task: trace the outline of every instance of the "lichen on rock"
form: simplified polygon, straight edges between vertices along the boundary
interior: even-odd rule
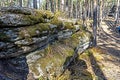
[[[1,12],[8,13],[12,13],[21,14],[30,15],[34,12],[32,11],[33,9],[26,8],[24,7],[25,8],[17,6],[13,5],[13,6],[6,7],[2,7],[1,10]]]

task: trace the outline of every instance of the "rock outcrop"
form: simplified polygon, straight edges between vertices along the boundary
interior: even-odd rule
[[[89,32],[80,30],[80,25],[76,25],[71,22],[63,22],[59,20],[56,16],[56,14],[54,14],[48,11],[40,11],[32,9],[27,8],[23,8],[15,6],[10,6],[12,7],[7,7],[1,8],[0,13],[0,79],[3,80],[26,80],[27,78],[28,73],[34,76],[31,77],[34,78],[40,78],[52,80],[58,80],[61,78],[61,74],[65,79],[69,80],[70,80],[70,77],[67,77],[71,74],[70,70],[66,72],[66,67],[65,69],[66,64],[70,63],[69,64],[68,66],[72,65],[72,61],[69,63],[69,57],[73,56],[74,54],[75,49],[77,48],[78,54],[81,49],[86,49],[88,48],[90,43],[91,35]],[[28,80],[29,80],[31,76],[28,76]],[[63,73],[65,76],[62,75]],[[61,79],[61,80],[65,80],[63,79]]]

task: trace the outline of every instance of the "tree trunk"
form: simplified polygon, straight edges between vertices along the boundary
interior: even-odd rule
[[[33,8],[37,9],[37,0],[33,0]]]
[[[65,12],[66,10],[66,0],[64,0],[64,8],[63,8]]]
[[[64,10],[64,0],[61,0],[61,6],[60,6],[62,13]]]
[[[54,5],[54,0],[50,0],[51,9],[51,13],[52,12],[56,11],[54,9],[55,3]]]
[[[55,0],[55,11],[58,11],[58,0]]]
[[[73,14],[73,0],[70,0],[68,7],[69,5],[69,17],[72,18],[73,16],[72,12]]]
[[[30,7],[30,0],[28,0],[27,5],[27,7]]]
[[[87,26],[86,22],[87,14],[86,8],[87,8],[86,0],[84,0],[83,6],[82,9],[83,7],[82,12],[82,18],[83,24],[83,28],[86,28]]]
[[[77,20],[78,16],[78,0],[76,2],[76,17],[75,17]]]
[[[115,16],[115,28],[117,26],[119,19],[119,0],[117,0],[117,6]]]
[[[22,6],[22,0],[19,0],[19,4],[21,8]]]
[[[97,44],[97,0],[94,0],[94,4],[93,15],[93,46],[96,46]]]
[[[41,0],[39,0],[39,10],[41,6]]]
[[[45,9],[46,10],[48,10],[49,4],[49,0],[46,0]]]
[[[58,0],[58,11],[62,10],[60,9],[61,7],[61,0]]]
[[[83,5],[82,7],[82,2],[80,0],[80,19],[82,19],[82,9]]]
[[[102,1],[104,0],[99,0],[99,7],[98,11],[99,9],[98,14],[98,27],[101,27],[102,17],[102,11],[103,7],[102,9],[103,3]]]
[[[88,17],[93,18],[93,0],[90,0],[90,16]]]

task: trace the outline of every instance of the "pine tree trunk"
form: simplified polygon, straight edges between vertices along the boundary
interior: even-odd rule
[[[58,0],[58,11],[62,10],[60,9],[61,7],[61,0]]]
[[[22,0],[19,0],[19,4],[21,8],[22,6]]]
[[[39,10],[41,6],[41,0],[39,0]]]
[[[33,0],[33,8],[37,9],[37,0]]]
[[[45,9],[46,10],[48,10],[49,4],[49,0],[46,0]]]
[[[75,17],[77,20],[78,16],[78,0],[76,2],[76,17]]]
[[[93,18],[93,0],[90,0],[90,16],[88,17]]]
[[[98,11],[99,9],[98,14],[98,27],[101,27],[102,17],[102,8],[103,4],[102,3],[103,0],[99,0],[98,3],[99,1],[99,7]]]
[[[73,0],[70,0],[69,9],[69,17],[72,18],[73,16]]]
[[[94,0],[94,4],[93,15],[93,46],[95,47],[97,44],[97,0]]]
[[[117,6],[115,16],[115,28],[117,26],[119,19],[119,0],[117,0]]]
[[[82,17],[83,23],[83,27],[86,28],[87,26],[86,19],[87,21],[86,17],[87,19],[87,8],[86,10],[87,7],[86,0],[84,0],[83,6],[82,9],[83,7],[82,12]]]
[[[54,0],[50,0],[51,12],[52,12],[56,11],[54,9],[55,3],[54,5]]]

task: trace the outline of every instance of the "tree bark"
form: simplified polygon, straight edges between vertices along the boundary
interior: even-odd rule
[[[104,0],[99,0],[99,7],[98,11],[99,9],[98,14],[98,27],[101,27],[102,17],[102,11],[103,7],[102,9],[103,3],[102,1]]]
[[[115,28],[117,26],[119,19],[119,0],[117,0],[117,6],[115,16]]]
[[[84,0],[82,10],[82,18],[83,24],[83,28],[86,28],[87,26],[86,21],[87,15],[86,6],[87,8],[86,0]]]
[[[61,0],[58,0],[58,11],[62,10],[60,9],[61,7]]]
[[[49,4],[49,0],[46,0],[45,9],[46,10],[48,10]]]
[[[70,0],[69,9],[69,17],[72,18],[73,16],[73,0]]]
[[[51,9],[51,13],[52,12],[56,11],[54,9],[55,3],[54,5],[54,0],[50,0]]]
[[[37,0],[33,0],[33,8],[37,9]]]
[[[41,6],[41,0],[39,0],[39,10]]]
[[[94,4],[93,15],[93,46],[95,47],[97,44],[97,0],[94,0]]]

